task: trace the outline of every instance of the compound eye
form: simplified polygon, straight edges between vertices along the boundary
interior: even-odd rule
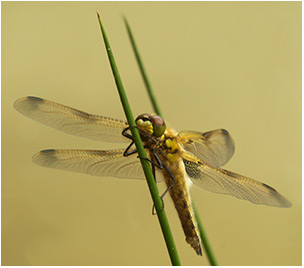
[[[164,121],[160,116],[152,114],[151,116],[150,114],[150,120],[153,126],[154,131],[153,134],[153,135],[157,137],[161,137],[164,133],[166,129],[166,126]]]
[[[154,132],[153,125],[150,119],[150,115],[148,114],[142,114],[138,116],[135,121],[138,127],[143,130],[150,135],[155,135],[153,134]]]
[[[137,126],[147,132],[147,133],[156,137],[161,137],[164,133],[166,129],[166,126],[164,121],[160,116],[153,114],[149,114],[145,113],[147,114],[142,114],[137,117],[135,121],[136,121]]]

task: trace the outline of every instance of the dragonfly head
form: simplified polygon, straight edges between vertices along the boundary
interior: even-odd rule
[[[138,116],[135,121],[136,121],[136,123],[137,127],[143,130],[150,135],[157,137],[161,137],[164,133],[166,129],[166,126],[164,120],[159,116],[155,114],[150,114],[146,113]]]

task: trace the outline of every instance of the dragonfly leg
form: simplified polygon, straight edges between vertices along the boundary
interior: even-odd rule
[[[137,151],[136,149],[129,151],[131,147],[134,143],[133,136],[126,132],[131,129],[128,127],[124,129],[121,134],[125,137],[132,140],[132,141],[126,149],[123,154],[124,157],[131,155],[138,152]],[[137,126],[133,126],[138,129],[140,133],[146,136],[150,139],[155,143],[158,141],[152,137],[152,136],[148,134],[144,131],[140,129],[137,128]]]
[[[153,141],[155,144],[157,141],[157,139],[156,139],[152,136],[143,130],[139,128],[136,126],[133,127],[136,128],[137,128],[141,135],[146,137]],[[131,127],[129,127],[125,128],[122,132],[122,135],[125,136],[125,137],[133,140],[133,136],[130,134],[126,132],[131,129],[129,128]]]
[[[131,128],[129,127],[128,127],[124,129],[121,134],[125,137],[129,139],[133,140],[133,136],[126,132]]]
[[[147,133],[143,130],[138,128],[138,131],[144,136],[148,138],[154,142],[156,144],[157,143],[157,139],[154,138],[154,137]]]
[[[168,167],[161,161],[156,153],[155,152],[154,156],[159,163],[160,163],[159,166],[157,164],[156,166],[160,168],[161,169],[165,169],[172,179],[173,180],[171,184],[170,185],[160,197],[160,198],[162,202],[162,209],[163,211],[165,206],[164,203],[163,198],[174,185],[176,181],[176,179],[175,177]],[[153,205],[152,211],[152,215],[155,215],[155,206]],[[150,162],[152,163],[154,162]],[[154,163],[155,165],[155,161]]]
[[[172,179],[173,180],[171,184],[170,185],[161,196],[160,198],[163,199],[163,198],[174,185],[176,181],[176,178],[175,177],[170,170],[165,164],[162,164],[164,169],[165,169]]]
[[[153,203],[152,211],[152,215],[156,215],[157,214],[155,210],[155,206]],[[163,199],[161,197],[162,206],[161,211],[165,210],[164,209],[164,205],[165,207]]]
[[[153,164],[152,163],[152,167],[153,175],[156,181],[155,170],[155,166],[158,166]],[[155,206],[153,203],[152,211],[152,215],[156,215]],[[162,205],[162,209],[160,210],[164,210],[164,205],[165,207],[163,199],[161,198]],[[160,163],[162,164],[161,161]],[[161,168],[162,170],[162,167]]]
[[[129,151],[131,147],[134,143],[134,141],[132,141],[125,150],[123,154],[124,158],[125,157],[129,156],[135,153],[137,153],[137,149],[136,149]]]
[[[151,163],[153,175],[156,181],[155,167],[157,167],[161,169],[163,168],[163,165],[161,161],[157,155],[158,154],[152,154],[152,155],[156,160],[156,161],[160,163],[157,163],[154,161],[148,158],[142,158],[150,162]],[[155,206],[153,203],[152,211],[152,215],[156,215]],[[164,202],[162,198],[163,197],[159,197],[161,198],[162,205],[162,209],[160,210],[164,210]]]
[[[132,135],[131,135],[128,133],[126,132],[131,128],[129,127],[128,127],[124,129],[121,134],[125,137],[132,140],[132,141],[125,150],[123,154],[124,157],[126,157],[133,154],[137,152],[137,150],[136,149],[131,151],[129,151],[131,147],[134,143]]]
[[[161,169],[163,168],[163,167],[162,163],[158,164],[158,163],[152,160],[147,157],[142,157],[138,156],[138,158],[146,160],[150,162],[152,166],[152,172],[154,168],[154,173],[155,171],[155,166]]]

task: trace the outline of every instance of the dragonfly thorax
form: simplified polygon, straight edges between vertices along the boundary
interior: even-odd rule
[[[136,121],[136,124],[139,129],[142,130],[149,135],[159,138],[160,137],[163,135],[166,129],[166,126],[164,120],[159,116],[155,114],[150,114],[146,113],[138,116],[135,121]]]

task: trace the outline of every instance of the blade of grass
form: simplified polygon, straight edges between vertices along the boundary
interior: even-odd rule
[[[126,18],[127,17],[124,17],[124,21],[133,50],[143,79],[151,101],[155,113],[163,117],[155,96],[152,89],[151,83],[150,83],[141,58],[134,38],[129,24]],[[192,203],[195,216],[198,226],[200,233],[201,240],[203,245],[210,264],[210,265],[217,266],[217,262],[207,238],[206,232],[205,232],[201,221],[192,197],[191,196],[191,201]]]
[[[116,84],[120,97],[126,116],[129,125],[140,159],[147,181],[149,188],[154,204],[165,241],[171,261],[172,265],[181,265],[174,241],[165,212],[162,207],[162,202],[159,195],[158,189],[155,182],[150,165],[150,163],[146,160],[147,156],[134,120],[130,106],[128,102],[126,94],[124,90],[122,81],[121,80],[108,39],[104,28],[102,24],[99,12],[97,10],[97,15],[99,23],[103,37],[106,49]]]

